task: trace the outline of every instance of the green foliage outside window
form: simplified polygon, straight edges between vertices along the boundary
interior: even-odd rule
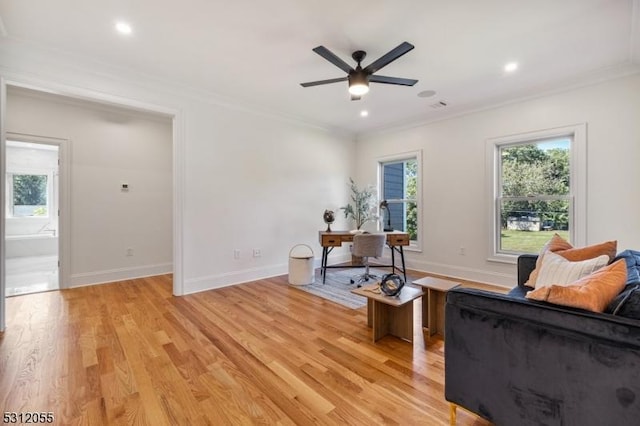
[[[544,150],[533,144],[526,144],[502,149],[502,197],[507,198],[503,202],[501,212],[502,228],[506,229],[508,217],[518,217],[527,216],[540,218],[543,223],[553,224],[553,229],[567,230],[569,225],[569,200],[543,200],[532,198],[542,196],[567,196],[570,192],[569,150],[558,148]],[[531,201],[509,201],[507,197],[532,197]]]
[[[405,164],[406,192],[406,198],[412,200],[417,200],[417,161],[407,161]],[[407,202],[406,207],[407,209],[406,218],[407,227],[406,232],[410,235],[410,240],[417,241],[417,234],[418,212],[417,203],[413,202]]]
[[[35,175],[17,174],[13,176],[13,204],[14,208],[22,206],[32,206],[36,207],[31,215],[36,216],[42,216],[46,215],[47,195],[47,175]]]

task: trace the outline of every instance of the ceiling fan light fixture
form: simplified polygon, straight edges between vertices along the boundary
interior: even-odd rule
[[[354,84],[349,87],[349,93],[355,96],[361,96],[367,93],[368,93],[369,89],[368,85],[359,83],[360,84]]]
[[[369,84],[368,77],[365,73],[361,72],[350,73],[348,81],[349,81],[349,94],[356,96],[361,96],[369,92]]]
[[[319,46],[313,49],[313,51],[346,73],[346,77],[337,78],[301,83],[301,87],[308,87],[348,81],[348,90],[351,95],[351,100],[354,101],[360,100],[362,96],[369,92],[369,82],[393,85],[412,86],[416,84],[418,80],[394,77],[382,76],[375,74],[378,71],[390,63],[396,60],[413,49],[413,45],[407,42],[404,42],[363,68],[360,64],[366,56],[366,52],[361,50],[353,51],[352,58],[358,65],[354,68],[345,62],[325,47]]]

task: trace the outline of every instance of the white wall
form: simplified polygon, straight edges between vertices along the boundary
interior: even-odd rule
[[[178,205],[179,233],[183,239],[175,244],[182,248],[184,289],[185,293],[286,273],[289,248],[297,243],[311,244],[319,258],[318,230],[324,228],[321,215],[325,208],[336,208],[347,202],[347,180],[352,174],[359,184],[376,182],[376,158],[401,152],[423,150],[423,253],[407,253],[408,264],[416,269],[513,286],[516,266],[488,262],[488,219],[485,195],[485,142],[488,138],[584,122],[588,123],[588,243],[618,238],[620,248],[640,248],[640,234],[634,218],[640,206],[634,188],[640,177],[637,165],[640,154],[640,76],[630,77],[415,127],[363,136],[356,145],[348,135],[338,135],[276,114],[223,99],[211,94],[69,57],[61,53],[38,52],[5,43],[0,45],[0,73],[8,80],[63,93],[98,98],[116,103],[154,105],[179,112],[182,122],[175,131],[184,145],[176,147],[184,161],[176,167],[183,180],[176,182],[182,205]],[[81,253],[85,273],[109,267],[90,252]],[[126,234],[109,235],[108,246],[121,259]],[[121,178],[134,179],[121,173],[110,182],[98,183],[107,191],[116,190]],[[88,172],[100,166],[85,158],[78,170]],[[116,157],[115,146],[98,151],[101,156]],[[92,221],[81,222],[81,233],[92,231]],[[348,227],[340,214],[335,229]],[[262,257],[252,258],[252,248],[261,249]],[[466,256],[457,255],[460,244],[466,247]],[[241,259],[233,259],[233,249],[241,250]],[[332,259],[341,260],[339,252]]]
[[[490,217],[487,211],[485,176],[485,141],[490,138],[587,122],[587,193],[587,244],[617,239],[619,250],[627,248],[640,249],[640,228],[636,220],[640,205],[637,187],[640,177],[640,76],[636,75],[587,87],[528,100],[433,123],[362,136],[357,143],[357,175],[360,182],[376,182],[378,157],[406,151],[423,150],[423,252],[407,254],[408,264],[416,269],[509,286],[515,285],[516,265],[489,262]],[[458,254],[460,245],[465,247],[465,256]]]
[[[71,155],[69,167],[71,173],[70,248],[70,286],[75,286],[172,271],[172,131],[170,119],[82,101],[74,101],[64,98],[21,89],[10,88],[8,92],[6,124],[8,132],[69,140]],[[130,186],[129,192],[123,192],[120,187],[124,181]],[[126,256],[126,248],[133,248],[133,256]]]
[[[353,166],[354,142],[299,124],[287,123],[254,113],[236,111],[223,107],[198,103],[186,111],[187,141],[185,211],[185,286],[189,291],[193,291],[270,276],[287,273],[289,249],[296,243],[305,243],[312,246],[319,260],[321,251],[317,232],[325,227],[322,217],[325,208],[344,204],[347,198],[347,185],[349,173]],[[261,258],[254,258],[252,254],[254,248],[261,250]],[[234,259],[233,249],[240,249],[240,259]],[[336,262],[341,259],[337,252],[331,259]]]
[[[176,291],[187,293],[274,275],[287,273],[288,251],[296,243],[312,244],[319,263],[318,230],[325,228],[321,215],[327,207],[335,208],[347,202],[348,179],[354,167],[355,144],[351,135],[341,135],[266,111],[250,107],[187,87],[90,62],[58,52],[54,54],[6,39],[0,45],[0,73],[9,81],[62,93],[101,99],[107,102],[122,103],[176,112],[178,119],[175,131],[179,145],[174,147],[177,157],[177,235],[182,236],[173,243],[183,251],[178,263],[183,266],[176,279],[184,281],[184,287]],[[114,234],[112,242],[119,257],[124,236]],[[263,256],[254,259],[250,253],[254,247],[260,249]],[[233,249],[241,249],[241,259],[233,259]],[[100,150],[99,155],[113,156],[110,149]],[[86,163],[81,166],[87,171],[97,165]],[[339,250],[331,259],[338,262],[341,258]],[[338,221],[334,228],[346,227],[346,223]],[[81,233],[90,230],[90,224],[84,224]],[[113,183],[104,183],[104,190],[110,190]],[[89,261],[90,254],[82,254]]]

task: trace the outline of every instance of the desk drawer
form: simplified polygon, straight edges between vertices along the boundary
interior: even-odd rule
[[[389,234],[387,237],[387,241],[389,245],[394,246],[408,246],[410,243],[409,235],[407,234],[393,235],[395,234]]]
[[[342,242],[342,240],[341,236],[335,235],[337,236],[327,235],[322,235],[321,238],[321,245],[324,247],[337,247],[341,246]]]

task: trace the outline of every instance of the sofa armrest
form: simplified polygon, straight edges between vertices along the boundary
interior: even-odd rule
[[[529,278],[530,274],[535,268],[536,262],[539,255],[533,254],[524,254],[519,256],[517,260],[518,282],[518,286],[523,287]]]

